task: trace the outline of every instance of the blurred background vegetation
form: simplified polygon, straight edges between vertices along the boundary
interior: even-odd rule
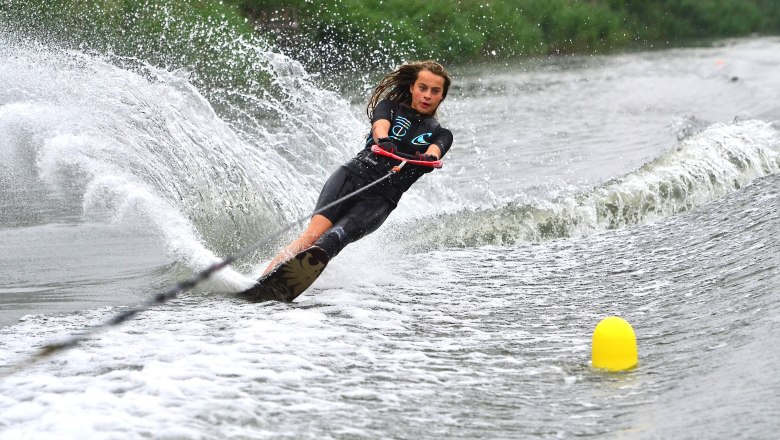
[[[547,54],[597,53],[633,47],[681,46],[702,39],[780,33],[780,0],[316,0],[230,0],[214,1],[192,0],[0,0],[0,30],[34,36],[37,40],[138,59],[170,69],[184,67],[216,82],[241,82],[228,72],[252,69],[253,60],[221,55],[225,50],[242,51],[248,45],[267,45],[294,57],[312,72],[367,71],[386,68],[408,59],[434,58],[453,64]]]
[[[526,55],[603,52],[633,46],[680,46],[697,39],[743,36],[755,33],[780,34],[780,0],[447,0],[406,1],[398,0],[228,0],[227,4],[235,6],[252,21],[254,26],[272,36],[279,45],[304,55],[306,47],[331,48],[318,56],[327,64],[341,64],[380,57],[389,52],[405,58],[435,58],[448,62],[468,62],[485,58],[508,58]]]

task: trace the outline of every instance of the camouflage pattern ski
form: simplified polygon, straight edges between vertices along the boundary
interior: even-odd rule
[[[306,290],[320,275],[330,260],[327,254],[322,248],[314,246],[304,250],[285,262],[280,264],[270,272],[258,280],[258,284],[240,294],[249,299],[255,301],[273,300],[291,302]]]

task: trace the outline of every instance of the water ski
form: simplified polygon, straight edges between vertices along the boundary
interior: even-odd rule
[[[274,300],[291,302],[308,288],[318,277],[329,262],[329,258],[326,252],[321,248],[314,246],[304,250],[280,265],[258,280],[258,284],[240,294],[254,301]]]

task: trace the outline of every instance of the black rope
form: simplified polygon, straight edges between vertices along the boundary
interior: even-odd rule
[[[46,344],[38,351],[25,360],[14,365],[5,366],[9,369],[3,372],[0,376],[9,376],[35,363],[55,354],[73,347],[77,345],[99,331],[118,325],[124,322],[156,305],[162,304],[193,288],[210,277],[216,272],[253,252],[269,242],[314,216],[380,183],[399,171],[405,165],[405,161],[395,167],[384,176],[361,188],[352,192],[313,212],[309,216],[304,216],[268,235],[264,238],[244,247],[237,252],[210,266],[188,279],[181,281],[168,290],[154,295],[141,304],[118,313],[110,319],[100,324],[85,328],[81,333],[73,335],[63,341]]]

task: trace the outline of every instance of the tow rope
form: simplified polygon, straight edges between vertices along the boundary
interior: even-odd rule
[[[156,305],[162,304],[176,297],[180,294],[189,291],[221,269],[250,254],[269,242],[314,216],[378,184],[401,171],[404,165],[409,164],[438,168],[442,167],[442,161],[420,161],[403,154],[394,154],[382,149],[374,144],[371,151],[375,154],[392,158],[402,162],[395,166],[385,175],[367,185],[352,192],[313,212],[309,215],[301,217],[276,231],[215,263],[188,279],[179,282],[167,291],[156,294],[140,304],[122,311],[103,323],[85,328],[82,332],[75,334],[64,340],[47,344],[28,358],[14,364],[6,365],[5,371],[0,373],[0,377],[10,376],[30,366],[55,354],[73,347],[100,331],[118,325]]]

